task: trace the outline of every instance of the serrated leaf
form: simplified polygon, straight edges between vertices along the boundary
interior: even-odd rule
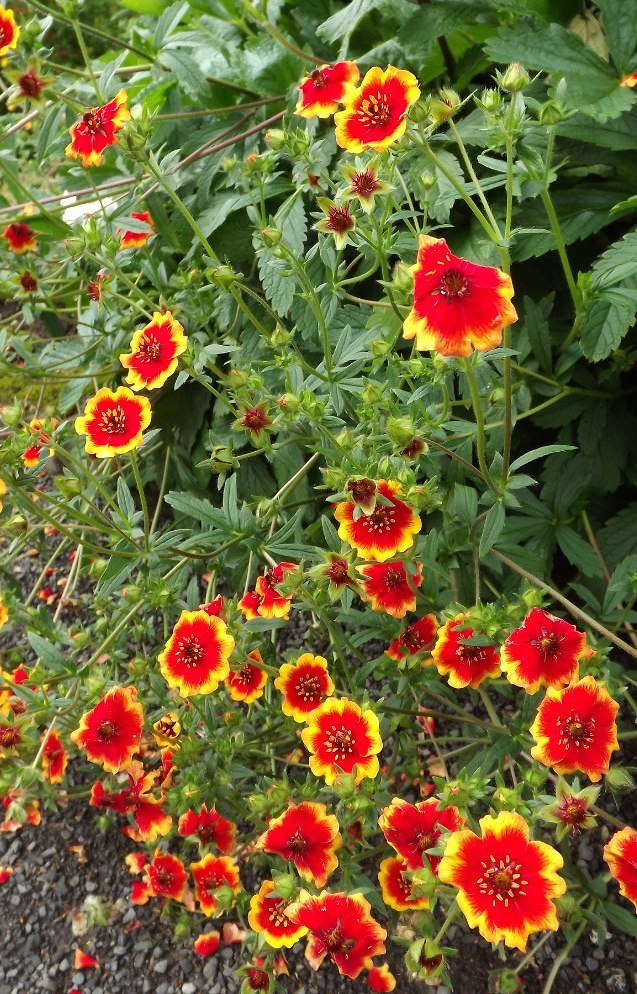
[[[336,12],[317,27],[316,32],[318,36],[329,43],[333,43],[340,40],[342,42],[341,53],[347,49],[351,35],[364,16],[373,10],[383,6],[386,0],[351,0],[344,9]]]
[[[130,489],[122,476],[118,476],[116,487],[117,501],[118,505],[127,520],[131,519],[135,512],[135,504]]]
[[[56,670],[65,669],[68,664],[68,659],[59,649],[46,639],[32,632],[28,632],[27,637],[29,642],[39,658],[45,666],[49,666]]]
[[[160,49],[166,40],[172,34],[182,18],[189,8],[188,2],[178,2],[173,4],[165,10],[159,19],[155,28],[153,42],[155,49]]]
[[[580,181],[574,189],[559,189],[552,192],[552,198],[560,223],[561,234],[566,245],[584,239],[611,223],[610,210],[620,200],[626,197],[626,184],[611,182],[585,183]],[[555,250],[555,240],[551,231],[544,233],[531,233],[516,241],[511,250],[516,261],[523,261]],[[541,228],[546,226],[546,216],[544,207],[539,198],[523,205],[518,216],[518,222],[523,226]]]
[[[538,359],[541,368],[545,373],[550,373],[552,369],[552,359],[551,338],[549,325],[539,305],[532,298],[524,297],[524,326],[533,355]]]
[[[296,285],[295,277],[290,273],[290,264],[283,259],[274,258],[266,248],[256,251],[260,279],[266,298],[279,316],[284,317],[289,311],[293,303]]]
[[[277,212],[274,219],[275,226],[283,233],[283,242],[297,255],[302,255],[307,234],[307,220],[302,197],[298,194],[291,197]]]
[[[598,532],[597,539],[606,562],[610,569],[614,569],[626,556],[637,552],[637,502],[633,502],[613,516]]]
[[[480,538],[479,549],[480,558],[483,559],[494,545],[504,529],[506,512],[503,505],[498,502],[493,505],[486,514]]]
[[[625,0],[597,0],[597,6],[601,13],[605,37],[614,62],[622,73],[632,71],[634,64],[633,56],[637,47],[637,19],[633,5]]]
[[[226,530],[226,520],[224,515],[219,509],[214,507],[209,500],[196,497],[186,492],[169,491],[165,496],[163,500],[177,511],[214,528]]]
[[[597,259],[591,269],[593,286],[604,288],[615,285],[626,280],[630,277],[637,275],[637,231],[633,231],[626,234],[611,246]]]
[[[618,348],[623,338],[634,323],[637,312],[637,302],[627,303],[619,303],[608,300],[606,296],[600,296],[586,308],[580,332],[580,344],[585,357],[595,362],[606,358]]]
[[[185,50],[174,48],[168,48],[161,53],[161,64],[173,72],[180,88],[192,99],[198,101],[204,99],[210,90],[206,77],[192,57],[192,53]]]

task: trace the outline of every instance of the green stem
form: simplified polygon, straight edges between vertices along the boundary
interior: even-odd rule
[[[547,188],[540,189],[540,195],[549,221],[564,274],[572,300],[576,315],[579,315],[581,304],[581,296],[575,281],[562,235],[559,221],[551,198]],[[574,335],[572,330],[569,339]]]
[[[486,215],[493,227],[493,234],[497,233],[498,241],[501,237],[499,226],[486,197],[460,134],[452,118],[450,118],[448,123],[459,149],[460,153],[484,210]]]
[[[463,360],[465,373],[469,387],[476,423],[476,447],[479,466],[483,477],[488,486],[496,495],[500,495],[500,490],[489,470],[486,460],[486,447],[485,424],[478,384],[472,362],[468,357]]]
[[[131,450],[130,455],[131,468],[133,473],[143,515],[144,529],[144,542],[146,550],[148,550],[149,544],[150,527],[148,507],[139,469],[136,453]]]
[[[550,994],[554,983],[561,968],[570,955],[573,948],[589,923],[585,920],[578,926],[570,941],[561,952],[554,961],[542,990],[542,994]]]

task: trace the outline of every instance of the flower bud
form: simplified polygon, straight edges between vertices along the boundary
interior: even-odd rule
[[[229,172],[233,170],[237,164],[237,158],[233,156],[226,156],[221,161],[221,167],[225,172]]]
[[[612,765],[606,774],[605,779],[605,783],[611,790],[620,792],[634,789],[635,783],[628,770],[618,765]]]
[[[289,345],[293,338],[292,334],[288,331],[280,326],[277,326],[271,334],[270,337],[270,344],[275,348],[281,348]]]
[[[277,405],[285,412],[293,413],[297,411],[300,405],[300,399],[294,394],[290,393],[286,393],[277,398]]]
[[[281,129],[270,129],[265,132],[264,139],[266,145],[275,151],[281,150],[286,145],[286,133]]]
[[[279,229],[269,226],[262,229],[260,233],[264,244],[268,247],[274,247],[280,243],[282,237],[282,233]]]
[[[411,291],[413,284],[413,277],[411,271],[411,267],[399,260],[394,267],[392,280],[397,289],[407,291]]]
[[[3,406],[0,410],[0,417],[5,424],[11,426],[15,426],[20,420],[22,416],[22,408],[20,404],[13,404],[11,405]]]
[[[486,112],[491,113],[495,112],[498,108],[500,106],[501,100],[498,90],[491,88],[487,88],[482,91],[479,98],[476,98],[477,102]]]
[[[420,182],[424,189],[427,190],[431,189],[437,181],[435,174],[428,170],[424,170],[420,176]]]
[[[383,389],[379,384],[373,383],[368,383],[364,388],[361,395],[364,403],[372,405],[380,404],[382,401],[385,394]]]
[[[413,421],[409,417],[392,418],[387,419],[386,430],[388,435],[392,442],[399,446],[406,446],[413,438],[416,431]]]
[[[218,445],[213,448],[209,461],[210,468],[213,473],[222,474],[230,472],[231,469],[238,469],[240,465],[239,461],[233,456],[232,451],[228,446]]]
[[[565,119],[565,115],[563,107],[560,102],[548,100],[540,107],[539,114],[539,119],[540,123],[546,126],[556,125]]]
[[[381,339],[374,339],[370,344],[370,350],[373,358],[378,359],[386,357],[391,351],[391,344]]]
[[[410,110],[409,115],[410,119],[416,123],[421,123],[427,120],[429,113],[429,98],[422,98]]]
[[[429,111],[429,117],[432,122],[436,124],[440,124],[451,118],[459,107],[461,103],[461,97],[454,91],[445,87],[438,94],[431,97]]]
[[[529,74],[520,63],[514,61],[505,71],[499,79],[499,83],[502,89],[512,93],[519,92],[529,85],[530,79]]]
[[[233,285],[236,281],[237,275],[231,267],[227,265],[222,265],[217,267],[212,267],[206,270],[206,274],[212,283],[226,289]]]

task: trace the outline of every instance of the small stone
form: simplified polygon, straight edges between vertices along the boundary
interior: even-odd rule
[[[158,974],[164,974],[166,971],[168,966],[168,962],[165,958],[156,962],[153,968],[153,971]]]
[[[586,962],[586,967],[592,972],[599,970],[599,961],[593,957],[587,957]]]
[[[182,986],[181,990],[183,994],[196,994],[196,985],[190,982],[185,982]]]

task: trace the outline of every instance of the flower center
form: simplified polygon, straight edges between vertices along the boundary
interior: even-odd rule
[[[249,986],[251,990],[266,990],[270,983],[268,974],[263,970],[256,968],[250,968],[247,973],[247,978]]]
[[[305,702],[315,700],[320,696],[320,686],[318,678],[315,676],[305,676],[299,682],[297,686],[297,695]]]
[[[451,269],[445,272],[440,281],[438,289],[439,294],[444,297],[454,299],[461,298],[469,291],[469,281],[460,271]]]
[[[421,852],[424,852],[434,846],[437,840],[437,833],[416,832],[416,845]]]
[[[198,662],[204,656],[205,652],[204,648],[194,636],[185,636],[179,640],[177,654],[181,662],[188,668],[194,668]]]
[[[401,569],[389,567],[386,571],[384,579],[386,588],[389,590],[395,589],[403,585],[406,581],[405,572]]]
[[[485,648],[477,645],[468,645],[462,642],[461,641],[455,653],[469,666],[476,662],[482,662],[485,658]]]
[[[11,747],[19,743],[21,739],[20,733],[18,729],[12,726],[2,726],[0,729],[0,745],[6,747]]]
[[[420,634],[413,626],[409,626],[400,638],[400,642],[408,649],[409,653],[413,654],[419,651],[425,644]]]
[[[367,170],[353,175],[351,183],[352,190],[358,194],[364,196],[368,196],[374,192],[377,188],[377,181],[374,173],[370,170]]]
[[[172,720],[162,719],[156,723],[156,731],[161,735],[167,738],[177,737],[176,726],[176,722]]]
[[[379,126],[385,125],[391,119],[391,112],[386,95],[381,93],[371,94],[361,102],[360,123],[368,127]]]
[[[348,584],[350,579],[349,576],[347,563],[343,560],[335,560],[328,566],[327,574],[331,582],[338,585]]]
[[[264,428],[269,423],[269,419],[263,410],[258,407],[247,409],[245,412],[241,422],[242,426],[248,429],[248,430],[257,432]]]
[[[310,74],[310,78],[311,78],[314,84],[315,88],[322,89],[327,85],[327,78],[324,72],[320,69],[316,69]]]
[[[340,921],[329,931],[322,933],[321,937],[326,948],[331,952],[338,950],[343,945],[343,939]]]
[[[371,515],[364,517],[361,521],[369,531],[380,533],[391,531],[395,524],[395,508],[392,504],[392,507],[384,506],[377,506]]]
[[[244,685],[245,686],[251,685],[253,681],[253,677],[252,666],[249,664],[245,664],[240,671],[236,672],[235,681]]]
[[[268,915],[270,923],[275,927],[284,928],[293,924],[284,911],[286,904],[284,901],[271,901]]]
[[[161,350],[161,346],[157,338],[151,333],[146,332],[141,339],[138,346],[138,352],[142,361],[152,361],[158,358]]]
[[[327,742],[325,748],[328,753],[332,753],[334,762],[337,762],[353,752],[353,738],[351,733],[346,727],[337,728],[335,725],[326,734]]]
[[[564,823],[571,825],[574,829],[586,819],[587,805],[585,800],[571,796],[565,798],[562,806],[559,810],[559,816]]]
[[[104,741],[108,741],[112,739],[116,729],[112,721],[104,721],[97,727],[97,735],[100,740]]]
[[[117,406],[101,412],[100,416],[99,425],[103,431],[109,434],[123,434],[126,430],[126,416],[122,407],[118,404]]]
[[[102,125],[99,113],[99,108],[94,108],[84,114],[82,120],[89,132],[96,134],[107,135]]]
[[[306,841],[298,828],[297,830],[288,842],[288,846],[291,851],[298,854],[302,852],[306,847]]]
[[[34,70],[30,70],[19,78],[19,83],[22,94],[26,96],[35,97],[39,96],[42,86],[42,82]],[[0,28],[0,44],[4,41],[3,37],[4,33],[2,28]]]
[[[508,907],[509,901],[518,896],[523,896],[527,893],[523,889],[529,882],[521,877],[521,865],[513,861],[511,857],[507,855],[499,860],[493,855],[489,855],[490,865],[483,861],[481,865],[484,872],[477,882],[480,892],[492,898],[492,903],[495,908],[497,901],[503,902]]]
[[[343,233],[349,230],[353,227],[353,222],[348,205],[340,207],[331,207],[328,212],[328,226],[330,230],[339,233]]]
[[[170,871],[166,869],[156,870],[156,877],[159,887],[166,889],[171,887],[172,883],[172,875]]]
[[[544,656],[554,656],[557,654],[562,638],[555,633],[542,629],[538,638],[530,643]]]
[[[575,713],[571,713],[563,722],[560,718],[556,719],[556,723],[560,729],[560,734],[559,741],[560,745],[574,745],[587,750],[594,739],[595,720],[593,717],[586,719]]]

